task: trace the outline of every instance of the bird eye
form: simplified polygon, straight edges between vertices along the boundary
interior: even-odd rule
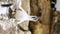
[[[35,18],[37,17],[33,17],[31,18]]]
[[[31,17],[35,20],[37,20],[39,18],[36,16]]]

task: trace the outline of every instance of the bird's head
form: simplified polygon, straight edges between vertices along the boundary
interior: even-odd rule
[[[38,19],[38,17],[36,16],[30,16],[30,21],[37,21]]]

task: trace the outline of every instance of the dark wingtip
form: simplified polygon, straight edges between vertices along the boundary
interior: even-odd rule
[[[1,4],[1,6],[6,7],[8,7],[12,5],[12,3],[10,4]]]

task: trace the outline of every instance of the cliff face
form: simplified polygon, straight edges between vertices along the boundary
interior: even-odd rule
[[[30,31],[31,29],[32,34],[50,34],[50,13],[51,13],[50,9],[51,11],[50,0],[30,0],[31,4],[30,2],[31,11],[31,15],[35,15],[39,17],[39,18],[38,22],[30,22],[30,26]],[[35,27],[33,28],[31,28],[31,27]]]

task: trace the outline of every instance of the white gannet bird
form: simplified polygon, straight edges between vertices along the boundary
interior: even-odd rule
[[[18,24],[23,22],[26,21],[37,21],[38,19],[38,17],[36,16],[32,16],[28,15],[28,14],[22,7],[22,0],[17,0],[16,7],[17,5],[17,8],[15,16],[16,20],[20,20],[20,22],[18,22]]]
[[[36,16],[32,16],[28,15],[26,11],[22,9],[24,8],[20,7],[20,10],[16,10],[16,15],[15,13],[16,20],[19,20],[21,22],[18,22],[18,24],[23,22],[26,21],[37,21],[38,19],[38,17]]]

